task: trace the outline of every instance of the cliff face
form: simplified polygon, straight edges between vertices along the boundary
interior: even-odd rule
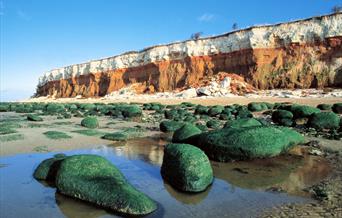
[[[102,96],[131,84],[139,84],[139,92],[167,91],[194,86],[204,77],[209,77],[219,72],[235,73],[244,77],[247,82],[259,89],[286,88],[335,87],[342,87],[342,13],[274,25],[253,27],[213,37],[206,38],[150,47],[138,52],[129,52],[121,55],[69,66],[49,71],[40,77],[37,92],[38,96],[54,95],[58,97],[73,97],[77,95],[82,95],[86,97],[95,96]]]

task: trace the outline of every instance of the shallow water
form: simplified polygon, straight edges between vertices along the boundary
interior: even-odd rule
[[[270,159],[245,162],[225,163],[212,162],[215,178],[214,183],[204,192],[197,194],[187,194],[176,191],[162,180],[160,173],[160,166],[162,162],[164,140],[158,137],[135,140],[125,143],[98,146],[92,149],[67,151],[66,154],[97,154],[105,157],[119,168],[131,184],[148,195],[159,204],[159,209],[147,217],[254,217],[264,209],[280,204],[292,202],[303,202],[310,201],[310,198],[298,197],[304,195],[300,190],[304,187],[320,180],[328,174],[329,168],[325,161],[316,157],[308,156],[301,158],[294,156],[289,156]],[[34,180],[32,176],[34,170],[41,161],[50,157],[55,153],[45,153],[43,154],[26,154],[4,157],[0,157],[0,217],[68,217],[72,218],[81,217],[116,217],[112,213],[89,204],[56,193],[56,189]],[[289,191],[290,195],[282,193],[271,193],[264,190],[276,186]]]

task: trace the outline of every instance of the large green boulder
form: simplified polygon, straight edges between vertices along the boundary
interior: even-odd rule
[[[28,114],[27,116],[27,120],[32,121],[43,121],[43,119],[37,115],[33,114]]]
[[[332,107],[333,112],[334,112],[338,114],[342,114],[342,103],[335,103]]]
[[[56,176],[56,186],[59,192],[66,195],[89,202],[122,214],[131,215],[145,215],[150,213],[157,209],[156,203],[147,196],[130,185],[121,172],[105,158],[95,155],[75,155],[65,158],[60,164],[60,166]]]
[[[183,141],[190,137],[201,133],[202,131],[194,125],[189,123],[187,123],[180,128],[175,131],[172,138],[172,142],[178,143]]]
[[[284,127],[280,128],[265,126],[260,126],[256,127],[234,128],[225,128],[204,133],[195,136],[188,139],[187,142],[195,145],[205,151],[209,158],[218,161],[224,162],[232,160],[239,160],[271,157],[276,156],[286,151],[294,145],[304,142],[304,137],[295,131]]]
[[[65,159],[67,157],[63,154],[57,154],[52,158],[50,158],[45,160],[41,162],[35,170],[33,175],[35,179],[40,180],[45,180],[51,182],[55,182],[57,172],[60,166],[61,161]]]
[[[94,129],[95,128],[99,127],[99,123],[96,117],[90,116],[85,118],[81,121],[81,125],[85,127]]]
[[[336,114],[332,112],[319,112],[321,113],[316,113],[312,115],[309,119],[308,124],[308,126],[317,129],[338,129],[340,124],[340,117]]]
[[[320,109],[313,107],[305,105],[296,105],[296,104],[291,106],[291,111],[293,114],[295,119],[296,118],[306,118],[311,116],[312,114],[321,112]]]
[[[165,120],[160,123],[160,130],[163,132],[173,132],[182,127],[185,124],[182,122],[175,121],[169,120]]]
[[[259,120],[252,118],[240,118],[242,119],[231,120],[226,122],[224,126],[224,128],[238,128],[249,127],[258,126],[262,126],[262,124]]]
[[[199,192],[203,191],[212,183],[213,179],[213,172],[208,158],[203,151],[200,150],[200,149],[188,144],[167,144],[164,150],[164,154],[163,161],[161,168],[161,173],[164,179],[175,188],[182,191],[191,192]]]

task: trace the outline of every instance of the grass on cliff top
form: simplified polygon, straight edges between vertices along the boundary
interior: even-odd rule
[[[63,139],[67,139],[72,138],[72,137],[63,132],[57,131],[48,131],[43,133],[47,138],[56,140]]]

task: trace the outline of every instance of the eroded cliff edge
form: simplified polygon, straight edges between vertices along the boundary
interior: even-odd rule
[[[139,84],[139,92],[157,92],[167,91],[194,86],[200,82],[204,77],[209,77],[220,72],[234,73],[243,76],[247,82],[259,89],[290,88],[342,87],[342,12],[308,19],[273,25],[257,26],[216,36],[150,47],[138,52],[128,52],[121,55],[69,66],[52,70],[40,77],[36,95],[41,96],[52,95],[58,97],[73,97],[79,95],[87,97],[105,95],[131,84]]]

